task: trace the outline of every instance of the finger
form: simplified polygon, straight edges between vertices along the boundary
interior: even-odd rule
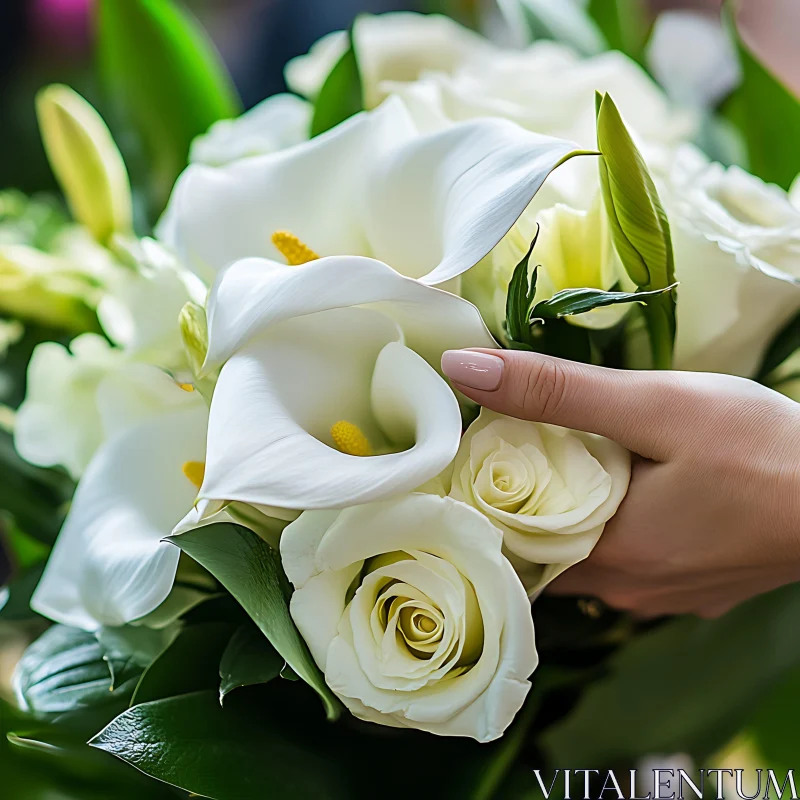
[[[535,353],[506,350],[476,350],[446,351],[442,359],[442,369],[463,393],[483,406],[510,416],[544,422],[603,435],[647,458],[663,460],[679,446],[677,440],[696,435],[696,431],[687,430],[685,412],[692,412],[694,399],[686,389],[687,373],[616,370],[569,361]]]

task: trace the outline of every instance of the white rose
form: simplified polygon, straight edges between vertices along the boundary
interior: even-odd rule
[[[528,678],[537,665],[532,618],[525,591],[501,550],[501,534],[487,519],[465,505],[448,498],[416,494],[336,512],[306,512],[282,533],[281,553],[286,573],[296,588],[291,601],[291,614],[329,685],[356,717],[384,725],[416,728],[441,735],[466,736],[485,742],[498,738],[516,716],[530,687]]]
[[[451,70],[467,59],[494,56],[495,48],[484,38],[442,15],[427,15],[410,12],[395,12],[376,16],[364,15],[357,18],[354,27],[354,36],[366,107],[373,108],[386,98],[386,91],[381,85],[385,80],[413,81],[425,70]],[[310,98],[315,98],[331,70],[349,46],[346,31],[336,31],[325,36],[313,45],[309,53],[290,60],[285,68],[286,83],[292,91]]]
[[[675,364],[679,369],[720,372],[747,377],[754,376],[772,339],[800,308],[800,211],[791,204],[787,193],[735,167],[726,168],[710,162],[697,149],[687,145],[679,151],[660,188],[670,220],[678,286]]]
[[[219,120],[206,133],[193,140],[189,162],[220,166],[248,157],[275,152],[299,143],[308,139],[313,111],[312,105],[298,97],[287,93],[271,96],[234,120]]]
[[[600,436],[541,423],[518,420],[483,409],[478,419],[466,431],[454,463],[450,496],[477,508],[503,531],[504,542],[530,592],[535,592],[567,568],[587,557],[600,537],[607,521],[613,516],[626,494],[630,478],[630,455],[624,448]]]

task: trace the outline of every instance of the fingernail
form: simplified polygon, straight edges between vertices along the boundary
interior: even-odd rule
[[[484,391],[492,391],[497,389],[501,383],[504,365],[503,359],[495,356],[480,352],[468,350],[450,350],[443,353],[441,364],[443,373],[457,383],[463,386]]]

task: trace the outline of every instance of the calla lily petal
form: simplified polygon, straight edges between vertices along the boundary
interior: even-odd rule
[[[81,480],[70,511],[30,605],[34,610],[60,623],[93,630],[105,625],[118,626],[149,614],[166,598],[172,587],[181,551],[161,541],[192,505],[197,490],[181,471],[185,461],[203,461],[207,412],[201,403],[196,409],[170,412],[130,427],[101,447]]]
[[[200,497],[207,500],[236,500],[263,506],[294,509],[341,508],[412,489],[438,474],[454,457],[460,439],[461,419],[456,398],[441,377],[422,358],[401,343],[399,331],[387,316],[367,309],[335,309],[292,319],[276,325],[238,351],[223,367],[214,395],[210,415],[206,469]],[[329,428],[340,419],[357,425],[378,455],[364,457],[345,454],[334,448]]]
[[[208,277],[232,261],[251,256],[278,256],[270,235],[279,230],[289,230],[319,255],[352,254],[375,256],[404,274],[440,285],[472,267],[496,245],[525,209],[550,172],[577,148],[573,143],[528,132],[513,123],[495,119],[474,120],[429,130],[430,119],[418,122],[400,97],[392,97],[373,112],[360,114],[311,141],[286,150],[218,168],[191,165],[179,179],[158,233],[201,277]]]
[[[208,308],[209,344],[206,367],[215,367],[227,359],[246,342],[274,325],[290,318],[333,309],[361,305],[375,308],[395,320],[403,330],[406,344],[424,357],[438,370],[443,350],[471,346],[496,347],[477,309],[469,303],[449,293],[431,288],[403,276],[381,262],[366,257],[338,256],[318,259],[301,266],[289,267],[262,259],[246,259],[236,262],[222,272],[211,291]]]

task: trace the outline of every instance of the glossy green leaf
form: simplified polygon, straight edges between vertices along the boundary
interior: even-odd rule
[[[621,51],[637,61],[642,62],[644,49],[652,23],[651,13],[643,0],[589,0],[587,9],[588,13],[597,25],[607,42],[609,49]]]
[[[772,342],[766,353],[759,370],[757,380],[762,382],[788,358],[800,349],[800,312],[780,331]]]
[[[277,553],[250,530],[236,524],[222,523],[202,527],[168,539],[203,566],[223,584],[242,606],[278,652],[299,677],[315,689],[322,699],[329,719],[336,719],[340,712],[340,704],[327,686],[289,614],[288,599],[290,591]]]
[[[541,39],[554,40],[568,45],[584,56],[595,55],[607,49],[608,44],[598,26],[578,0],[508,0],[499,0],[498,4],[509,26],[516,32],[521,31],[525,40],[531,42]]]
[[[130,704],[135,705],[182,694],[217,688],[219,681],[220,661],[234,630],[232,625],[223,622],[189,625],[183,629],[171,644],[152,661],[140,678]]]
[[[789,635],[800,614],[800,586],[792,585],[753,599],[714,621],[682,616],[634,639],[608,662],[608,676],[590,685],[569,715],[546,732],[541,741],[553,764],[580,764],[584,768],[605,767],[614,763],[633,763],[647,754],[689,752],[700,763],[739,733],[745,723],[774,686],[800,665],[800,638]],[[598,732],[598,721],[602,721],[601,736]]]
[[[577,289],[567,289],[558,292],[550,298],[535,305],[532,311],[532,318],[551,319],[556,319],[588,312],[596,308],[620,304],[633,303],[640,303],[645,304],[650,300],[674,289],[676,285],[651,291],[628,292],[606,291],[585,288]]]
[[[197,22],[172,0],[97,0],[97,35],[101,75],[110,99],[119,106],[120,116],[125,117],[140,137],[150,170],[156,181],[155,194],[164,201],[176,178],[186,165],[191,141],[218,120],[237,116],[242,109],[231,80],[211,41]]]
[[[728,1],[725,15],[729,32],[736,44],[741,68],[741,83],[725,105],[725,113],[743,134],[747,150],[749,170],[762,179],[788,189],[800,169],[800,99],[775,76],[739,36],[734,19],[734,4]]]
[[[334,127],[364,109],[363,92],[359,66],[351,28],[349,35],[349,46],[326,78],[315,101],[314,112],[311,125],[310,136],[314,137]]]
[[[311,747],[305,747],[272,722],[267,712],[247,713],[247,709],[220,706],[216,692],[201,692],[140,705],[127,710],[90,741],[90,745],[108,752],[134,766],[146,774],[187,791],[217,800],[259,800],[266,797],[283,798],[349,798],[354,795],[342,782],[335,765]]]
[[[597,94],[597,130],[598,146],[602,156],[599,165],[602,192],[615,248],[628,274],[641,290],[650,291],[667,288],[675,284],[673,251],[668,220],[654,184],[641,155],[625,126],[618,110],[610,96]],[[651,299],[644,311],[648,327],[655,368],[670,369],[675,335],[675,298],[671,293]]]
[[[37,714],[63,713],[84,707],[114,702],[121,696],[130,695],[144,667],[139,654],[124,651],[118,636],[112,645],[104,646],[93,633],[61,625],[55,625],[50,628],[26,650],[18,664],[15,678],[17,695],[29,710]]]
[[[238,688],[266,683],[280,675],[285,665],[284,660],[257,627],[251,624],[245,624],[238,628],[229,642],[224,652],[219,666],[220,688],[220,700],[223,701],[227,694]]]
[[[168,800],[176,797],[170,788],[158,784],[130,767],[86,746],[86,739],[98,731],[108,720],[103,721],[86,735],[83,726],[49,724],[45,726],[0,701],[0,795],[6,800],[140,800]]]
[[[531,349],[533,344],[531,337],[531,311],[536,290],[537,280],[537,267],[530,271],[529,262],[539,234],[539,228],[526,254],[516,266],[512,274],[507,292],[505,328],[507,337],[512,347],[522,349]]]

